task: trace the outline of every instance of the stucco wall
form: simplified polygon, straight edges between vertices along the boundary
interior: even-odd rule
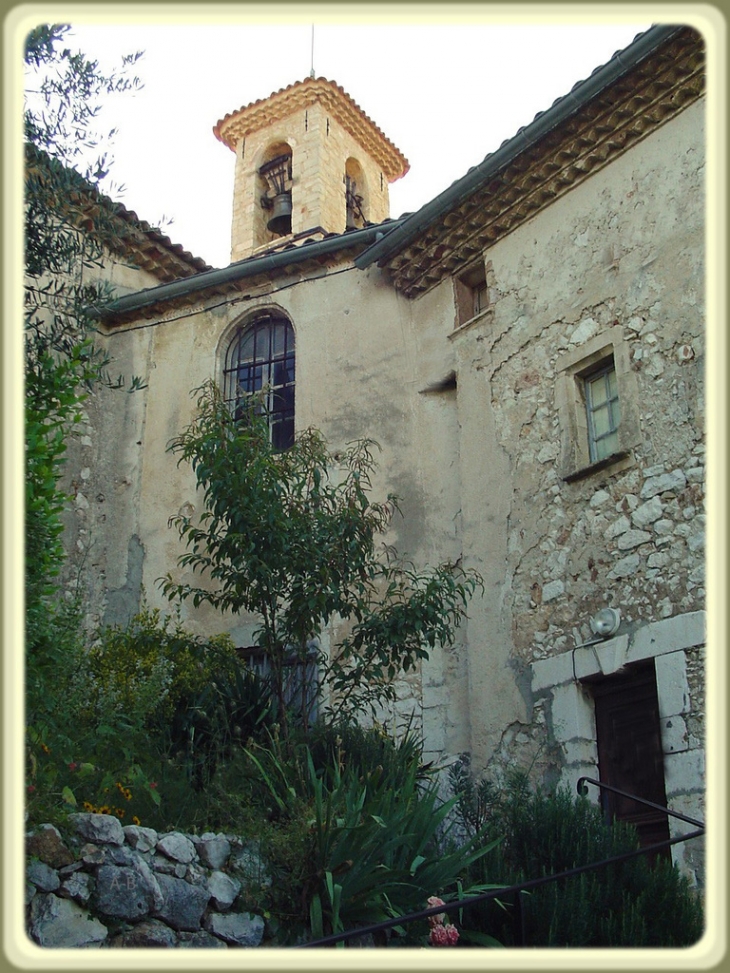
[[[491,286],[489,310],[454,333],[461,441],[462,509],[465,561],[487,571],[487,597],[468,627],[472,756],[477,764],[537,761],[544,773],[568,781],[595,768],[595,731],[590,700],[579,727],[569,740],[553,723],[554,695],[534,691],[535,670],[550,660],[570,659],[573,649],[592,637],[588,619],[604,605],[621,609],[623,637],[636,638],[663,619],[681,626],[704,607],[704,478],[703,106],[700,102],[485,253]],[[565,480],[565,368],[610,340],[625,360],[624,372],[617,366],[623,423],[632,433],[627,457]],[[695,691],[662,732],[669,801],[686,813],[700,813],[703,787],[703,739],[702,662],[694,647],[681,668],[692,676]],[[495,670],[520,689],[523,705],[495,679]],[[660,711],[667,714],[661,672],[657,669]],[[667,651],[658,644],[649,655]]]
[[[535,759],[546,774],[561,774],[570,761],[544,700],[533,692],[534,666],[568,652],[591,636],[587,620],[607,603],[622,609],[622,633],[635,638],[648,624],[690,616],[703,608],[704,465],[703,348],[703,107],[701,102],[685,111],[486,252],[491,305],[472,322],[455,330],[455,304],[451,280],[412,302],[396,294],[383,271],[346,269],[247,290],[246,303],[169,314],[169,319],[119,328],[107,341],[120,369],[146,377],[148,390],[131,396],[103,392],[93,404],[97,462],[87,467],[85,516],[96,552],[98,615],[119,621],[137,604],[141,584],[152,604],[165,604],[154,582],[174,566],[182,549],[167,520],[186,505],[197,506],[192,475],[165,448],[192,418],[191,390],[219,372],[233,329],[258,309],[277,308],[289,316],[296,332],[297,427],[319,426],[335,451],[354,438],[369,436],[382,445],[374,494],[398,493],[405,517],[395,520],[389,541],[420,564],[456,559],[482,573],[486,590],[471,604],[468,622],[454,646],[438,652],[403,687],[405,712],[414,707],[423,723],[429,754],[470,752],[477,771],[494,760],[529,763]],[[629,453],[620,462],[564,480],[566,364],[605,339],[613,341],[623,365],[619,390],[632,433]],[[686,667],[692,678],[691,704],[682,715],[699,751],[702,745],[702,668],[695,644]],[[239,644],[250,644],[251,623],[185,608],[190,624],[198,632],[231,631]]]

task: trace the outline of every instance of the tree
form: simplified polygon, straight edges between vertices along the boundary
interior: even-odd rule
[[[96,383],[123,386],[122,378],[113,381],[108,373],[109,360],[93,343],[94,324],[86,309],[107,297],[105,288],[93,280],[106,252],[119,244],[112,202],[98,188],[110,165],[106,154],[96,155],[99,144],[108,140],[114,132],[98,135],[95,126],[102,95],[136,88],[140,82],[126,73],[140,55],[125,58],[120,72],[104,75],[96,63],[62,45],[69,27],[42,25],[30,32],[25,44],[26,96],[24,115],[25,153],[25,431],[26,435],[25,530],[26,650],[30,714],[35,702],[44,707],[49,681],[66,648],[59,637],[58,624],[61,601],[57,594],[58,576],[64,561],[62,514],[68,498],[60,487],[68,433],[81,419],[84,398]],[[130,390],[141,385],[133,378]]]
[[[399,560],[394,550],[376,547],[377,537],[386,531],[398,507],[393,495],[380,504],[369,499],[374,444],[367,440],[355,442],[336,460],[319,432],[310,428],[299,435],[290,449],[278,452],[270,442],[268,419],[258,398],[253,397],[233,415],[216,384],[210,381],[197,390],[197,414],[190,426],[168,448],[191,465],[203,494],[204,510],[198,521],[182,515],[172,519],[188,549],[177,563],[206,577],[199,586],[174,580],[171,573],[159,581],[166,596],[237,613],[250,612],[261,621],[255,638],[268,657],[283,730],[287,733],[285,669],[290,656],[304,664],[314,640],[334,617],[350,623],[350,631],[328,660],[320,653],[324,684],[332,691],[328,709],[332,718],[366,705],[372,708],[394,696],[393,678],[415,666],[437,643],[449,644],[480,578],[447,563],[423,574]]]

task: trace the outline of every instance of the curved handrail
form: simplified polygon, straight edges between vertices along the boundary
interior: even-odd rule
[[[352,930],[330,935],[317,940],[299,944],[290,948],[310,948],[334,945],[341,942],[389,929],[396,926],[427,918],[438,913],[450,913],[466,906],[513,894],[519,898],[519,893],[556,881],[656,851],[705,835],[705,826],[703,822],[631,794],[592,778],[581,776],[577,783],[577,793],[584,796],[587,792],[587,783],[631,799],[694,825],[697,830],[596,862],[576,867],[538,879],[494,889],[478,895],[459,899],[413,913]]]

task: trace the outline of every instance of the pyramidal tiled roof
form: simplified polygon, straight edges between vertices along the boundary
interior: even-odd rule
[[[400,151],[342,87],[322,77],[316,78],[309,77],[301,81],[295,82],[224,116],[212,129],[216,137],[234,151],[241,138],[314,103],[322,103],[332,115],[378,162],[390,183],[401,177],[409,170],[409,163]]]

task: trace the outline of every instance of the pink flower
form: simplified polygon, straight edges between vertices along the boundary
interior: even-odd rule
[[[432,928],[442,924],[446,918],[446,913],[441,913],[439,914],[435,914],[428,917],[429,924]],[[428,908],[432,908],[437,906],[441,906],[445,904],[441,898],[434,896],[430,896],[427,901]]]
[[[438,924],[432,927],[429,936],[429,944],[434,947],[441,946],[455,946],[459,938],[459,933],[455,925],[446,923],[448,924]]]

